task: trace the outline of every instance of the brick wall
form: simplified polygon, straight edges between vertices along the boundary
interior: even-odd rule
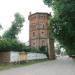
[[[30,46],[33,47],[39,48],[41,46],[48,46],[47,39],[48,41],[48,17],[51,15],[47,13],[35,13],[30,15],[29,16],[29,38]]]
[[[8,63],[10,60],[10,52],[0,52],[0,63]]]

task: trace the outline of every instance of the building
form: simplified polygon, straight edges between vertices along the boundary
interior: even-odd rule
[[[30,44],[30,47],[40,48],[41,46],[46,46],[49,49],[51,50],[50,52],[52,53],[50,55],[54,56],[54,50],[53,49],[54,49],[54,45],[53,44],[54,44],[52,37],[51,37],[51,40],[49,41],[49,33],[48,33],[48,18],[49,18],[49,16],[51,16],[51,14],[48,14],[48,13],[40,13],[40,12],[37,12],[33,14],[30,13],[28,19],[29,19],[29,44]],[[52,41],[50,42],[50,41]],[[51,44],[51,45],[50,45]]]
[[[42,46],[48,46],[48,41],[47,43],[48,37],[48,17],[51,15],[47,13],[33,13],[35,14],[30,14],[29,17],[29,24],[30,22],[29,27],[29,42],[31,47],[35,47],[38,48]]]

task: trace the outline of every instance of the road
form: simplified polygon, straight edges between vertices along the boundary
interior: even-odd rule
[[[8,70],[0,71],[0,75],[75,75],[75,61],[70,58],[66,57],[59,57],[58,59],[51,61],[53,60],[49,61],[40,63],[27,66],[23,67],[10,69]]]

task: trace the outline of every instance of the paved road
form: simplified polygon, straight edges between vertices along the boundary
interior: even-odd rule
[[[57,59],[58,60],[44,62],[42,63],[34,64],[29,66],[17,68],[3,71],[0,71],[0,75],[75,75],[75,61],[74,61],[71,59],[67,57],[61,57]]]

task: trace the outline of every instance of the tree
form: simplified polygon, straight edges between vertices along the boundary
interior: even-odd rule
[[[4,33],[3,37],[9,39],[16,39],[16,37],[21,30],[21,27],[23,27],[24,19],[25,18],[18,13],[15,14],[15,19],[12,23],[12,25],[9,30],[8,30]]]
[[[57,41],[55,44],[55,51],[57,55],[60,55],[61,51],[61,47],[59,43]]]
[[[0,23],[0,30],[3,29],[2,25]],[[2,38],[0,34],[0,40]]]
[[[3,28],[1,24],[0,25],[0,29],[2,29]]]
[[[15,39],[1,39],[0,42],[0,52],[15,51],[19,51],[18,52],[24,51],[27,52],[28,51],[26,45],[25,44],[20,42]]]
[[[44,0],[44,3],[50,7],[52,7],[54,11],[54,17],[50,18],[51,21],[50,22],[49,26],[52,26],[50,27],[54,36],[66,50],[68,55],[70,56],[75,55],[75,0]]]

